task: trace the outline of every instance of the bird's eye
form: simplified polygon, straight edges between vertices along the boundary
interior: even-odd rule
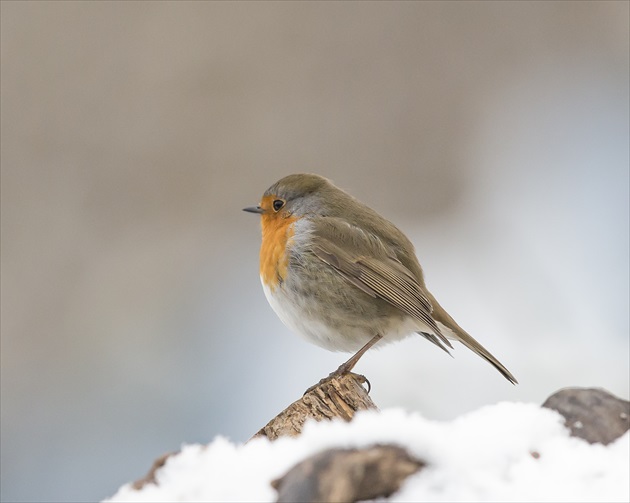
[[[273,201],[272,206],[274,210],[274,211],[278,212],[285,204],[285,201],[284,201],[280,199],[277,199]]]

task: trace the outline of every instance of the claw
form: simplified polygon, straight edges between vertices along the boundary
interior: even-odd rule
[[[334,379],[350,373],[359,378],[363,383],[367,384],[367,393],[369,394],[371,391],[371,384],[369,380],[363,375],[354,373],[347,371],[343,371],[342,367],[345,367],[343,365],[335,371],[331,373],[326,377],[321,379],[317,384],[313,385],[306,390],[303,394],[303,396],[314,390],[324,384]]]

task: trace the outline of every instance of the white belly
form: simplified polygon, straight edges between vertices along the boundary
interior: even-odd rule
[[[376,333],[370,330],[362,329],[358,327],[345,327],[341,330],[332,328],[327,324],[322,322],[310,308],[303,303],[288,298],[286,293],[279,286],[273,293],[261,280],[265,295],[270,305],[282,322],[290,329],[310,342],[331,351],[355,352],[370,340]],[[383,338],[376,346],[399,340],[413,333],[424,329],[415,321],[410,318],[403,322],[398,320],[384,330]]]

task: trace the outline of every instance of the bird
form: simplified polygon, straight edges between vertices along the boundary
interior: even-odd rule
[[[413,334],[419,334],[447,353],[453,348],[451,340],[458,341],[488,362],[514,385],[518,381],[507,368],[482,345],[457,324],[426,287],[424,274],[411,241],[394,224],[326,178],[315,174],[300,173],[286,176],[272,185],[264,192],[258,205],[244,208],[243,211],[260,215],[262,238],[260,253],[260,277],[266,299],[281,321],[289,328],[309,341],[327,350],[355,353],[326,379],[350,373],[364,353],[374,346],[397,341]]]

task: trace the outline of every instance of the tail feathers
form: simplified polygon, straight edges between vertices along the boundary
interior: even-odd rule
[[[446,336],[458,340],[468,348],[484,359],[492,365],[509,381],[513,384],[519,384],[516,379],[503,364],[478,342],[457,324],[453,319],[437,302],[429,292],[428,296],[433,308],[432,316]]]
[[[458,338],[464,345],[487,361],[492,365],[509,381],[513,384],[519,384],[516,379],[502,363],[480,344],[477,341],[467,334],[469,340],[461,336],[464,334],[458,334]]]

